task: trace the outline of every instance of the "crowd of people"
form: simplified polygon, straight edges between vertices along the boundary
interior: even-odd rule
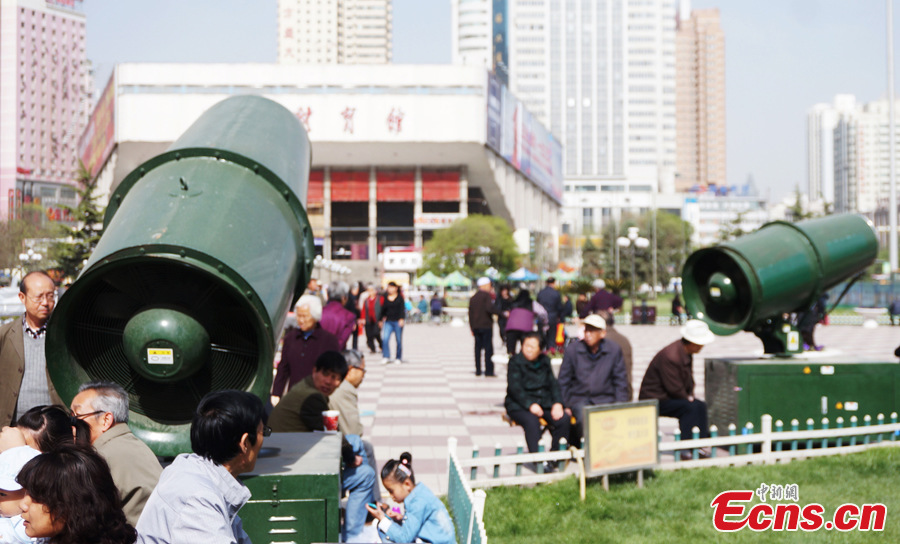
[[[0,387],[8,391],[0,400],[0,515],[0,542],[135,542],[156,543],[190,541],[249,542],[238,512],[251,495],[238,476],[253,470],[265,437],[272,432],[310,432],[330,430],[325,415],[335,410],[341,438],[341,488],[348,496],[342,523],[343,542],[400,541],[455,542],[454,528],[446,509],[427,487],[416,481],[410,453],[379,466],[360,419],[357,393],[366,375],[366,357],[358,348],[360,335],[365,335],[370,354],[381,352],[383,361],[401,361],[403,329],[409,309],[400,287],[390,282],[383,292],[371,285],[329,284],[326,297],[313,282],[294,307],[294,326],[287,327],[268,405],[250,393],[232,390],[210,392],[198,404],[190,426],[191,453],[180,455],[164,468],[155,454],[129,429],[129,395],[120,385],[110,382],[85,382],[67,407],[63,406],[48,376],[43,347],[47,322],[56,301],[55,284],[43,272],[26,275],[19,288],[26,315],[0,328]],[[550,279],[534,299],[524,286],[514,296],[510,287],[481,278],[469,306],[469,322],[475,343],[475,375],[493,376],[493,330],[496,319],[509,354],[505,408],[512,419],[523,427],[529,452],[535,451],[542,432],[550,431],[554,449],[563,438],[574,442],[583,431],[583,407],[633,400],[630,343],[614,329],[613,314],[622,301],[597,282],[597,292],[581,306],[584,336],[566,343],[558,328],[575,309]],[[682,328],[682,338],[659,352],[644,375],[638,397],[658,399],[661,414],[678,418],[684,434],[696,425],[705,437],[706,405],[693,397],[692,357],[714,338],[705,323],[689,319]],[[565,348],[558,378],[554,375],[547,352],[550,347]],[[383,503],[378,478],[395,504]],[[394,358],[388,343],[393,337]]]
[[[536,452],[541,435],[549,431],[552,438],[551,448],[557,449],[562,438],[576,445],[584,433],[584,407],[634,401],[632,381],[632,350],[630,342],[614,328],[614,312],[622,306],[622,298],[607,290],[603,279],[593,282],[595,290],[591,297],[581,296],[575,306],[584,329],[579,339],[567,339],[561,326],[573,311],[570,300],[565,300],[558,291],[554,279],[550,277],[534,299],[523,284],[513,298],[509,285],[498,285],[496,292],[492,281],[487,277],[477,280],[477,290],[469,302],[469,323],[474,341],[475,376],[494,377],[493,348],[492,337],[495,317],[508,353],[506,410],[510,419],[522,427],[529,452]],[[661,350],[650,363],[638,393],[638,400],[656,399],[659,404],[660,415],[677,418],[683,436],[690,436],[694,427],[699,428],[701,437],[708,437],[707,409],[705,403],[693,396],[694,387],[692,357],[715,338],[705,321],[686,320],[681,330],[682,338]],[[562,350],[562,361],[557,378],[553,371],[548,353]],[[672,308],[681,322],[684,311],[677,296]],[[555,465],[546,462],[544,471],[555,471]]]

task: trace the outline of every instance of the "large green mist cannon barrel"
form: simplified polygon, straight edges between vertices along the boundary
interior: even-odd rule
[[[125,178],[109,200],[103,236],[81,275],[61,299],[48,327],[47,352],[50,376],[65,401],[70,402],[82,382],[105,379],[121,384],[131,396],[130,428],[160,455],[173,455],[190,449],[189,424],[198,401],[209,391],[230,388],[250,391],[266,399],[271,388],[273,352],[288,309],[308,282],[314,255],[312,235],[304,207],[310,166],[310,145],[305,131],[292,113],[274,102],[254,95],[226,99],[206,111],[166,152],[147,161]]]
[[[791,354],[802,350],[797,332],[783,314],[806,310],[828,289],[860,273],[873,263],[878,251],[878,241],[870,224],[859,215],[845,214],[793,223],[778,221],[766,224],[757,231],[716,247],[698,250],[688,258],[683,271],[683,287],[687,309],[693,315],[706,321],[715,334],[728,335],[744,330],[753,332],[762,339],[766,353]]]

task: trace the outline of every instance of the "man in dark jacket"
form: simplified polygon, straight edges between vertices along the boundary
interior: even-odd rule
[[[605,310],[601,310],[597,314],[606,321],[606,333],[605,340],[614,342],[621,348],[626,370],[628,397],[629,401],[633,399],[632,371],[633,367],[632,346],[629,340],[622,334],[617,329],[611,322],[611,314]]]
[[[609,291],[605,287],[605,281],[598,278],[592,284],[596,291],[583,311],[586,311],[585,315],[580,315],[583,319],[587,314],[596,313],[601,310],[605,310],[609,311],[611,315],[617,310],[622,307],[623,299],[619,296]]]
[[[552,436],[552,451],[558,450],[560,439],[568,436],[570,428],[570,416],[564,412],[559,384],[553,374],[549,358],[540,349],[541,338],[539,333],[534,332],[525,334],[522,343],[522,350],[509,361],[507,394],[505,400],[505,407],[511,419],[523,427],[528,451],[533,453],[538,451],[538,443],[542,432],[540,418],[545,420]],[[544,467],[553,470],[554,465]]]
[[[570,343],[565,352],[559,374],[559,382],[566,410],[576,417],[576,424],[579,430],[583,432],[583,410],[585,406],[597,405],[628,401],[627,380],[624,360],[621,348],[613,342],[605,339],[606,333],[606,321],[598,315],[589,315],[584,320],[585,330],[584,339]]]
[[[693,397],[694,381],[692,374],[692,356],[700,352],[703,346],[712,342],[716,338],[704,321],[689,319],[681,329],[682,338],[666,346],[651,360],[641,384],[639,395],[639,400],[654,399],[659,400],[659,415],[678,418],[682,439],[691,438],[693,426],[699,428],[701,438],[709,437],[706,403]]]
[[[552,349],[556,348],[557,326],[563,313],[563,305],[562,298],[555,284],[555,278],[549,277],[546,282],[546,286],[538,294],[536,300],[547,311],[549,327],[546,334],[545,345],[548,349]]]
[[[485,276],[477,280],[477,292],[470,298],[469,309],[469,323],[475,342],[475,374],[479,377],[482,373],[481,359],[483,350],[485,361],[485,377],[495,377],[493,359],[493,342],[492,338],[493,328],[493,316],[496,312],[490,292],[492,288],[491,280]]]

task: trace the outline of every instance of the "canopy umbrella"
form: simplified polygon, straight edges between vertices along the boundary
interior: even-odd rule
[[[508,275],[508,280],[519,281],[535,281],[539,279],[539,276],[523,267]]]
[[[471,280],[458,271],[455,271],[450,274],[442,279],[442,285],[446,287],[471,287]]]
[[[442,286],[442,280],[432,272],[429,270],[420,276],[416,278],[416,285],[432,287],[438,286]]]

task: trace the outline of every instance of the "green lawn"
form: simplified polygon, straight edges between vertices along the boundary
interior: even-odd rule
[[[796,461],[783,465],[695,469],[657,472],[646,478],[643,490],[636,487],[633,474],[613,476],[609,492],[604,492],[599,480],[588,482],[586,502],[579,502],[577,478],[530,488],[505,487],[487,490],[485,523],[490,544],[621,543],[662,542],[666,543],[739,542],[900,542],[900,473],[900,448],[886,447],[851,455]],[[718,533],[713,526],[711,502],[719,492],[730,490],[755,490],[762,484],[799,484],[799,506],[817,502],[825,507],[824,519],[828,520],[838,506],[844,503],[883,503],[888,507],[884,532],[841,532],[821,530],[809,533],[764,531],[757,533],[747,528],[734,533]]]

